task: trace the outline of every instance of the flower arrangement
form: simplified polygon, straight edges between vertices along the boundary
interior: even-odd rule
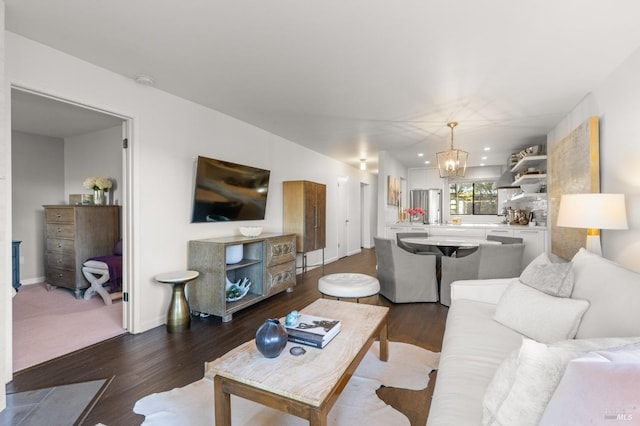
[[[112,183],[110,179],[102,177],[89,177],[84,180],[83,186],[87,189],[98,190],[104,190],[106,193],[112,187]]]
[[[416,215],[423,215],[425,214],[425,210],[421,208],[409,208],[406,210],[408,214],[413,216]]]

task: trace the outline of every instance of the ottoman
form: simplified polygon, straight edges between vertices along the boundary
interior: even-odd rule
[[[318,289],[323,295],[335,297],[339,299],[348,298],[355,298],[358,303],[360,298],[377,295],[380,289],[380,285],[378,279],[364,274],[356,273],[340,273],[336,274],[332,274],[321,277],[318,282]]]

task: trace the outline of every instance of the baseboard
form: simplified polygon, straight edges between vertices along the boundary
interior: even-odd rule
[[[41,283],[45,282],[45,277],[43,276],[41,277],[39,277],[21,280],[21,284],[24,285],[29,285]]]

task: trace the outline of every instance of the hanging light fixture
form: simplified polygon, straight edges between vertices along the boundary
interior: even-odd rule
[[[446,124],[451,130],[451,147],[449,151],[438,152],[437,157],[439,173],[441,178],[450,177],[463,177],[465,176],[467,161],[469,153],[466,151],[458,149],[454,149],[453,140],[453,134],[454,128],[459,124],[456,122],[450,122]]]
[[[365,171],[366,169],[366,160],[365,158],[361,158],[360,161],[360,170]]]

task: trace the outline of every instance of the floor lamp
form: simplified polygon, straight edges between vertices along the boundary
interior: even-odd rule
[[[586,193],[588,194],[568,194],[562,195],[557,220],[557,226],[575,228],[587,228],[586,250],[602,255],[600,236],[600,229],[613,230],[628,229],[624,194]]]

